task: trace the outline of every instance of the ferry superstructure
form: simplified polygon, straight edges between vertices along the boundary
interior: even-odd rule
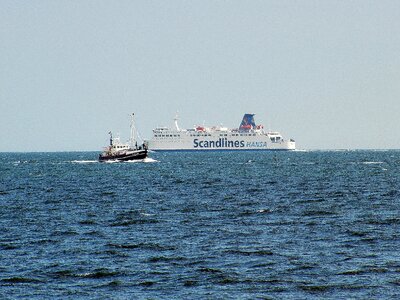
[[[284,139],[279,132],[265,131],[263,125],[256,125],[254,119],[254,114],[245,114],[238,129],[231,129],[221,126],[206,127],[202,126],[198,126],[188,129],[181,129],[178,124],[178,118],[174,117],[175,128],[162,127],[158,127],[153,130],[153,137],[145,142],[149,150],[157,151],[177,151],[181,150],[185,151],[194,150],[192,151],[229,150],[295,150],[295,141],[292,139]]]

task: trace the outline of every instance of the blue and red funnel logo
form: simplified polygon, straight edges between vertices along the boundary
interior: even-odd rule
[[[257,127],[256,126],[254,119],[254,114],[245,114],[243,117],[242,121],[240,125],[239,130],[249,130]]]

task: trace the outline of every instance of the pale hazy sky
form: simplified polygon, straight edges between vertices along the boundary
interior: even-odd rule
[[[179,110],[181,127],[190,127],[196,124],[238,126],[244,113],[256,113],[256,122],[296,140],[298,148],[309,149],[400,148],[400,1],[203,1],[13,1],[1,0],[0,5],[0,151],[36,151],[99,150],[108,143],[107,131],[112,130],[127,140],[129,133],[129,114],[135,111],[138,129],[143,137],[151,137],[151,129],[159,125],[171,125],[175,113]]]

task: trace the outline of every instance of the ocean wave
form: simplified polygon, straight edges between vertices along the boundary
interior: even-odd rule
[[[35,278],[23,277],[11,277],[9,278],[5,278],[0,280],[0,282],[5,283],[13,284],[20,283],[41,283],[44,281]]]
[[[64,278],[81,278],[98,279],[124,275],[123,274],[123,273],[112,270],[105,268],[100,268],[94,270],[90,272],[79,273],[69,269],[62,270],[50,273],[51,277],[59,279]]]

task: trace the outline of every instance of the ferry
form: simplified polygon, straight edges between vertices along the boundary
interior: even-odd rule
[[[187,129],[181,129],[178,124],[178,117],[176,116],[174,120],[175,128],[162,127],[158,127],[153,130],[153,137],[145,142],[149,150],[158,151],[191,151],[230,150],[296,150],[295,141],[292,139],[284,139],[280,133],[275,131],[265,131],[263,125],[256,125],[254,118],[255,114],[245,113],[239,128],[231,129],[221,126],[215,126],[209,127],[201,126],[197,126]]]

